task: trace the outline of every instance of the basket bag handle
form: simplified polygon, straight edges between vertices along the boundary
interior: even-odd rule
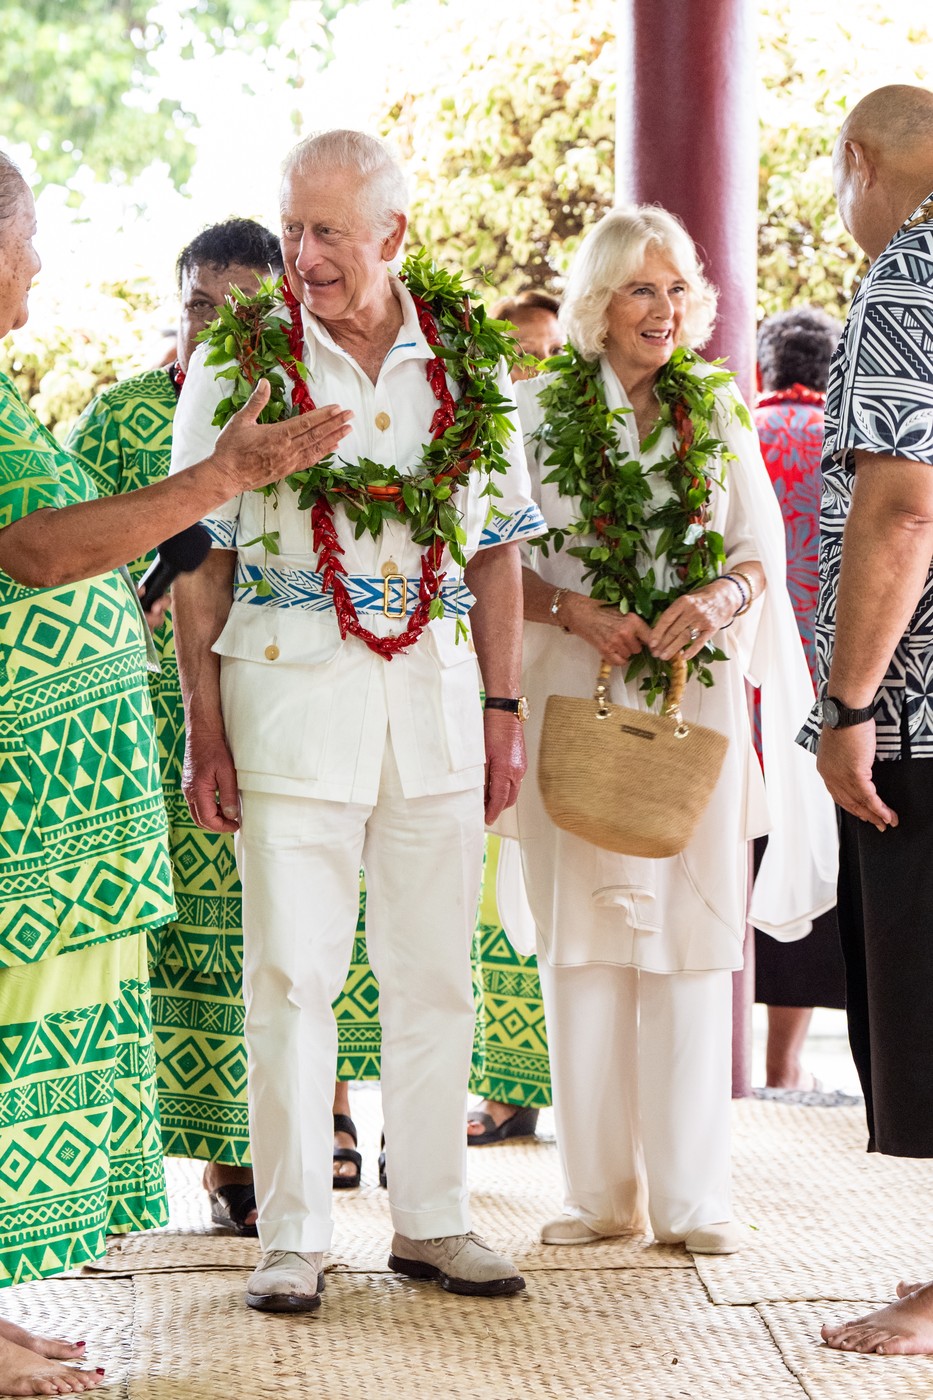
[[[684,739],[689,732],[689,726],[684,722],[680,707],[687,679],[687,662],[682,653],[678,652],[670,662],[671,670],[670,683],[662,710],[662,714],[675,720],[674,738]],[[610,680],[613,664],[603,659],[600,666],[593,698],[597,702],[596,719],[604,720],[610,717],[611,711],[608,701]]]

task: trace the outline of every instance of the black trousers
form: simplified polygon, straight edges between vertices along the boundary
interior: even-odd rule
[[[839,885],[837,914],[846,968],[846,1002],[850,1043],[865,1098],[869,1136],[868,1150],[904,1157],[933,1157],[933,758],[876,762],[872,775],[880,796],[899,815],[900,826],[882,831],[842,811]]]

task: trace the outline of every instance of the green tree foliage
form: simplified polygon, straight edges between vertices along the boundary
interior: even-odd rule
[[[0,370],[11,378],[39,418],[62,440],[93,396],[117,380],[153,367],[164,353],[165,310],[147,279],[138,278],[102,286],[75,286],[69,290],[67,301],[56,301],[18,331],[0,341]]]
[[[419,35],[419,52],[432,54],[431,65],[419,64],[390,87],[377,125],[402,153],[414,176],[412,237],[470,270],[483,265],[497,290],[507,291],[528,283],[549,284],[564,270],[583,229],[612,204],[613,183],[615,54],[615,0],[552,0],[546,5],[503,5],[500,0],[474,0],[439,6],[432,0],[411,0],[404,12],[404,24]]]
[[[3,0],[0,27],[3,43],[3,81],[0,85],[0,127],[6,143],[29,143],[39,164],[42,182],[66,183],[83,163],[102,178],[130,178],[156,159],[166,161],[176,182],[182,184],[190,172],[194,151],[184,137],[196,120],[187,106],[200,57],[233,48],[282,61],[284,55],[272,47],[277,26],[288,15],[289,0],[183,0],[178,6],[158,5],[151,0]],[[329,0],[332,13],[346,0]]]
[[[433,61],[388,78],[387,94],[378,118],[381,131],[399,145],[414,169],[413,236],[467,268],[486,266],[497,288],[508,292],[528,283],[557,286],[582,233],[613,202],[615,87],[616,0],[553,0],[542,6],[503,6],[500,0],[452,0],[443,8],[428,0],[412,0],[405,14]],[[762,315],[805,300],[844,312],[863,260],[838,219],[832,192],[830,152],[847,106],[874,87],[893,81],[929,83],[933,80],[933,45],[913,6],[891,6],[879,0],[851,0],[843,15],[836,0],[771,0],[758,6],[761,132],[759,278]]]
[[[836,314],[844,313],[865,262],[863,254],[845,232],[835,206],[832,189],[831,152],[846,110],[873,88],[895,81],[929,86],[933,78],[933,38],[919,21],[925,7],[895,6],[874,0],[859,0],[843,8],[833,0],[774,0],[759,13],[762,134],[759,206],[759,296],[762,316],[808,300]]]
[[[315,6],[326,24],[349,4],[365,12],[368,41],[386,50],[384,90],[373,94],[373,126],[394,141],[413,171],[412,240],[468,272],[484,265],[498,292],[530,284],[558,287],[579,238],[613,201],[616,0],[551,0],[536,6],[490,0],[297,0]],[[933,26],[921,6],[850,0],[843,13],[837,0],[762,0],[758,6],[761,139],[759,294],[761,315],[807,300],[843,314],[864,260],[838,220],[831,188],[830,151],[847,105],[874,87],[890,81],[933,83]],[[9,141],[31,141],[45,179],[64,180],[83,160],[100,172],[127,175],[157,156],[174,162],[177,177],[188,168],[185,107],[144,107],[160,48],[185,41],[191,54],[253,43],[258,58],[281,59],[273,37],[289,0],[189,0],[157,11],[149,0],[1,0],[5,82],[0,88],[0,128]],[[98,386],[151,364],[153,339],[141,339],[147,316],[137,288],[107,295],[97,315],[76,312],[72,299],[60,310],[61,331],[34,333],[31,325],[0,346],[0,368],[11,369],[45,421],[61,433]],[[332,58],[352,82],[359,54],[338,49]],[[307,56],[292,71],[310,74]]]

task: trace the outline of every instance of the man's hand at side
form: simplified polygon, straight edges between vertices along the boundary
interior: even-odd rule
[[[207,830],[217,832],[233,832],[239,829],[239,802],[237,776],[230,752],[222,733],[210,733],[202,734],[189,730],[186,741],[186,749],[182,779],[182,789],[192,815],[199,826]]]
[[[824,728],[821,735],[817,760],[817,768],[832,798],[838,805],[857,817],[872,824],[880,831],[899,824],[897,814],[880,799],[872,779],[876,740],[874,720],[842,729]]]
[[[493,823],[503,811],[515,803],[527,765],[523,728],[520,720],[508,711],[488,709],[484,716],[486,757],[485,778],[485,820],[487,824]]]

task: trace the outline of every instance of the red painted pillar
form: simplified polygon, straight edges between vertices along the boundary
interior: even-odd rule
[[[719,312],[714,336],[704,353],[711,358],[726,356],[747,398],[753,386],[757,274],[757,190],[759,147],[756,87],[755,5],[752,0],[619,0],[619,81],[617,151],[617,189],[619,202],[657,203],[679,216],[699,247],[708,277],[720,291]]]
[[[713,337],[703,353],[710,358],[726,357],[747,400],[751,397],[754,380],[757,278],[757,188],[759,149],[756,91],[755,5],[752,0],[619,0],[619,66],[617,156],[617,201],[658,204],[678,215],[699,247],[706,274],[719,291],[719,312]],[[751,1092],[751,1008],[754,997],[754,941],[748,936],[745,970],[734,977],[733,1090],[738,1097]]]

